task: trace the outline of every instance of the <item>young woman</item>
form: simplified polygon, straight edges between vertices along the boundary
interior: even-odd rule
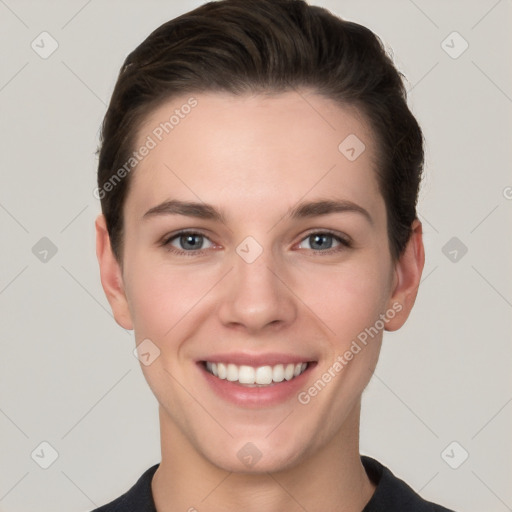
[[[383,331],[400,329],[413,307],[424,263],[421,225],[416,216],[416,203],[423,162],[422,132],[407,106],[401,78],[375,35],[365,27],[339,19],[323,9],[298,0],[223,0],[206,4],[159,27],[128,56],[120,72],[103,125],[98,172],[98,193],[104,213],[97,218],[97,250],[102,283],[117,322],[126,329],[133,329],[142,370],[159,403],[162,461],[146,471],[127,493],[98,511],[341,511],[447,511],[424,500],[376,460],[359,454],[360,399],[378,361]]]

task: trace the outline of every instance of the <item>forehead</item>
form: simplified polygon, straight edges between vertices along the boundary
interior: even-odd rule
[[[227,93],[205,93],[175,98],[162,105],[148,116],[140,127],[135,147],[136,151],[145,146],[149,148],[134,170],[128,200],[131,209],[141,210],[171,197],[186,200],[200,200],[215,204],[220,202],[237,207],[248,207],[251,201],[277,210],[280,204],[287,207],[306,196],[338,194],[341,198],[367,203],[379,193],[375,173],[375,144],[373,135],[361,114],[354,108],[341,106],[333,101],[312,93],[295,91],[280,94],[235,96]]]

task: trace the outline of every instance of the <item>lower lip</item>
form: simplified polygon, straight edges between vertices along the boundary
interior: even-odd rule
[[[225,379],[220,379],[207,371],[203,363],[198,363],[201,372],[214,392],[222,398],[238,406],[253,408],[265,407],[277,405],[284,402],[297,395],[300,390],[304,388],[310,372],[317,363],[309,363],[305,371],[301,374],[288,381],[285,380],[280,383],[261,387],[249,387],[242,385],[237,382],[232,382]]]

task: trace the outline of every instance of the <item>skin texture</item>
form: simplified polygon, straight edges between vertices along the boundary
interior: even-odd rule
[[[137,344],[148,337],[161,353],[149,366],[140,366],[159,403],[162,461],[151,484],[158,511],[196,510],[335,510],[360,512],[376,488],[366,475],[359,458],[359,422],[361,394],[371,378],[381,348],[382,328],[307,405],[299,402],[296,394],[276,406],[244,407],[228,402],[213,392],[196,362],[218,353],[292,354],[317,363],[310,371],[302,391],[313,385],[364,330],[375,325],[380,315],[386,315],[385,329],[394,331],[403,325],[414,303],[424,262],[421,224],[415,220],[410,241],[400,260],[393,262],[389,249],[385,204],[377,186],[374,136],[358,112],[307,91],[267,95],[196,94],[197,106],[154,147],[133,172],[131,186],[124,209],[124,247],[121,266],[113,257],[103,215],[96,220],[98,257],[102,284],[117,322],[126,329],[133,329]],[[150,208],[170,199],[208,203],[223,213],[223,221],[180,215],[162,215],[141,219]],[[286,214],[300,202],[322,199],[350,201],[367,210],[372,220],[355,211],[343,211],[293,220]],[[190,229],[205,236],[200,253],[176,254],[160,244],[181,229]],[[189,98],[175,98],[151,113],[139,131],[137,148],[160,122],[164,121]],[[349,134],[355,134],[367,148],[354,162],[346,158],[337,147]],[[333,239],[330,251],[314,245],[309,235],[327,230],[352,241],[349,248]],[[237,246],[250,235],[263,252],[250,264],[237,253]],[[263,456],[253,467],[246,466],[236,453],[250,441]],[[184,251],[179,238],[174,238],[171,248]],[[393,319],[385,312],[394,309]]]

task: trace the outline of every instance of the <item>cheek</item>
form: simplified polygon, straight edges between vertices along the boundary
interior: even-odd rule
[[[309,276],[315,279],[302,287],[304,301],[328,327],[329,345],[328,352],[324,354],[323,365],[318,368],[317,379],[310,388],[302,390],[299,401],[307,406],[318,424],[335,431],[345,419],[357,402],[368,383],[376,366],[381,348],[382,334],[380,315],[385,314],[390,287],[390,263],[373,256],[367,259],[361,258],[351,264],[334,270],[318,272]]]
[[[182,400],[186,400],[174,378],[183,381],[181,364],[186,356],[182,350],[186,340],[205,319],[211,309],[208,299],[208,293],[217,280],[214,272],[169,265],[141,255],[138,260],[134,259],[130,275],[128,294],[130,298],[130,307],[133,312],[135,338],[139,344],[144,339],[150,339],[160,350],[158,357],[148,366],[140,365],[146,380],[160,403],[165,404],[170,411],[182,407]]]
[[[164,262],[142,257],[135,261],[130,274],[130,280],[127,292],[137,337],[147,337],[162,340],[171,336],[174,330],[194,309],[208,293],[216,281],[216,273],[202,269],[198,266],[194,269],[184,266],[168,265]]]
[[[376,256],[368,255],[354,260],[337,268],[318,268],[302,273],[297,282],[297,295],[302,298],[304,302],[327,326],[331,335],[342,348],[365,329],[375,324],[380,314],[384,312],[389,298],[390,290],[390,266],[388,261],[379,261]]]

